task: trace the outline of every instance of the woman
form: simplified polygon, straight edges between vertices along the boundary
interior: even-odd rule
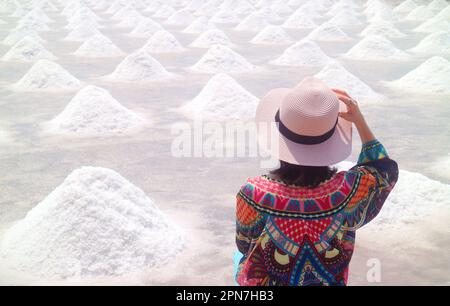
[[[367,124],[356,102],[344,91],[330,89],[318,79],[308,78],[292,89],[274,89],[265,96],[258,107],[256,118],[260,142],[263,137],[266,148],[272,155],[280,160],[280,167],[267,175],[249,179],[237,195],[237,231],[236,242],[242,257],[239,262],[236,280],[241,286],[270,286],[347,285],[348,269],[355,243],[355,231],[376,217],[398,178],[398,167],[395,161],[391,160],[382,144],[376,139]],[[346,159],[351,153],[352,124],[357,128],[363,145],[357,165],[348,171],[338,172],[330,166]],[[269,126],[276,122],[276,133],[269,133],[259,126]]]

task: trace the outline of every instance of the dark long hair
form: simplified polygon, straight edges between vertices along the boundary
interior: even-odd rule
[[[332,178],[337,172],[337,168],[328,167],[306,166],[291,164],[284,161],[280,161],[280,166],[278,169],[271,171],[271,174],[278,176],[280,180],[287,184],[291,185],[295,185],[305,187],[314,188],[318,186],[322,183]]]

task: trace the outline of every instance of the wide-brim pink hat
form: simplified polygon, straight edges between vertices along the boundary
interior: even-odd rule
[[[292,164],[308,166],[328,166],[336,164],[346,159],[352,152],[352,123],[340,117],[338,112],[346,112],[346,106],[330,88],[317,78],[308,77],[293,88],[279,88],[272,90],[261,100],[256,113],[256,120],[258,131],[258,140],[261,147],[269,152],[271,156]]]

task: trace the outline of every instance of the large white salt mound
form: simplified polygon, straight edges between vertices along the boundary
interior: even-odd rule
[[[282,27],[286,28],[297,29],[310,29],[315,28],[318,26],[317,25],[309,15],[300,11],[296,11],[283,23]]]
[[[116,12],[111,18],[113,20],[123,20],[128,18],[141,17],[143,16],[132,6],[128,6],[126,7],[125,7]]]
[[[450,54],[450,32],[441,31],[434,33],[427,36],[422,40],[420,41],[418,45],[411,49],[410,51],[419,53],[436,54]]]
[[[256,12],[260,15],[265,16],[266,20],[270,23],[277,23],[280,21],[284,20],[283,18],[272,9],[269,7],[262,7]]]
[[[406,14],[409,13],[418,7],[418,5],[416,1],[414,0],[406,0],[401,3],[392,10],[396,13]]]
[[[186,9],[185,9],[178,11],[173,14],[167,19],[166,24],[176,26],[186,26],[190,24],[196,19],[194,15],[192,15],[190,11]]]
[[[125,53],[118,48],[110,39],[103,35],[96,35],[87,39],[74,53],[74,55],[84,57],[100,58],[107,57],[113,57],[125,55]]]
[[[148,41],[143,48],[149,52],[154,53],[173,53],[182,52],[186,50],[175,37],[169,31],[162,30],[155,33]]]
[[[94,86],[89,85],[80,90],[61,113],[49,122],[47,126],[51,133],[62,134],[67,134],[80,137],[120,135],[136,129],[144,123],[144,119],[140,116],[126,108],[111,96],[109,92],[104,89]]]
[[[252,43],[256,44],[279,45],[285,44],[289,44],[293,42],[293,40],[290,36],[283,28],[279,26],[270,25],[266,27],[251,40]]]
[[[410,55],[403,51],[395,47],[395,45],[389,40],[381,36],[377,35],[369,35],[363,39],[346,53],[345,56],[350,59],[361,60],[406,60],[410,58]]]
[[[22,28],[18,28],[11,30],[7,36],[3,39],[2,43],[6,45],[10,45],[10,46],[15,44],[21,40],[26,37],[31,37],[34,41],[42,43],[44,41],[36,31],[30,28],[26,27]]]
[[[29,28],[39,32],[42,31],[49,31],[52,29],[44,22],[39,20],[33,19],[28,19],[24,17],[17,23],[17,27],[15,28]]]
[[[417,32],[431,33],[439,31],[449,31],[450,27],[450,23],[449,19],[444,19],[438,18],[438,16],[433,17],[433,18],[426,21],[413,30]]]
[[[430,170],[434,172],[432,173],[435,174],[448,180],[450,180],[450,153],[448,154],[443,156],[439,158],[430,166]]]
[[[206,53],[195,65],[191,67],[191,71],[202,73],[242,73],[250,71],[256,67],[250,63],[242,56],[226,46],[220,45],[213,45]]]
[[[218,74],[211,79],[198,96],[181,108],[191,116],[198,118],[216,119],[220,120],[233,119],[246,119],[253,118],[255,114],[259,99],[251,94],[232,78],[226,74]]]
[[[226,11],[226,10],[231,11],[239,15],[247,15],[253,12],[255,9],[248,1],[244,0],[225,0],[223,4],[220,7],[221,10]],[[220,3],[220,0],[215,2]]]
[[[196,16],[203,16],[210,17],[214,15],[217,11],[217,7],[215,3],[213,1],[209,1],[200,7],[195,13]]]
[[[430,10],[424,5],[420,6],[410,12],[409,13],[404,19],[406,20],[419,21],[424,21],[430,19],[436,15],[436,13]]]
[[[397,29],[394,25],[389,22],[385,21],[377,21],[370,24],[360,33],[360,36],[364,36],[377,35],[382,36],[386,38],[402,38],[407,36],[403,33]]]
[[[88,19],[76,20],[72,21],[67,24],[65,28],[71,30],[72,30],[76,28],[82,23],[88,24],[88,25],[98,29],[101,27],[102,27],[98,22],[92,19],[86,18]]]
[[[237,14],[232,11],[222,10],[212,16],[210,20],[212,22],[220,24],[236,24],[240,22],[241,20]]]
[[[333,62],[323,68],[320,72],[315,75],[315,77],[319,78],[329,86],[333,88],[341,89],[346,91],[353,97],[358,101],[362,102],[382,99],[382,96],[378,94],[371,88],[357,77],[344,68],[343,66],[336,62]]]
[[[427,93],[433,93],[446,94],[450,93],[450,62],[442,57],[436,56],[429,59],[418,67],[398,80],[391,83],[394,87],[410,92]]]
[[[402,170],[400,170],[398,182],[389,196],[380,213],[375,220],[371,222],[370,227],[380,229],[392,231],[397,230],[401,231],[405,229],[405,226],[419,224],[430,217],[433,212],[448,211],[450,192],[450,185],[444,184],[440,182],[432,180],[421,174]],[[355,165],[347,162],[338,163],[338,169],[347,170]],[[423,205],[425,201],[428,205]],[[401,244],[403,240],[397,242]],[[404,238],[402,236],[399,240]]]
[[[158,9],[153,15],[154,18],[166,19],[168,18],[175,13],[176,13],[176,11],[173,7],[166,5],[164,5]]]
[[[287,5],[285,1],[283,0],[278,0],[278,1],[271,5],[270,8],[278,14],[291,14],[293,11],[293,9]]]
[[[115,26],[122,28],[134,28],[147,18],[138,13],[136,16],[130,16],[125,18]]]
[[[333,24],[326,22],[320,26],[312,31],[307,37],[309,39],[317,41],[343,42],[352,41],[351,37],[347,35],[344,31],[337,26]]]
[[[134,29],[131,31],[129,35],[135,37],[145,38],[149,38],[159,31],[164,30],[162,26],[158,23],[149,18],[143,18],[145,19],[141,19]]]
[[[222,31],[217,29],[213,30],[210,30],[202,34],[190,45],[191,47],[202,48],[209,48],[213,46],[218,44],[223,45],[230,46],[232,45],[231,41],[227,35]]]
[[[329,23],[337,25],[337,26],[346,27],[358,26],[362,24],[361,19],[359,15],[354,13],[355,12],[347,11],[341,11],[341,12],[334,16],[330,19],[328,21]]]
[[[185,33],[194,34],[198,34],[211,30],[216,30],[217,28],[213,23],[209,21],[209,18],[205,16],[200,16],[202,17],[199,17],[181,32]]]
[[[317,44],[309,40],[304,39],[285,50],[283,54],[279,58],[271,63],[275,65],[300,67],[301,66],[323,66],[331,62],[333,60],[325,54]]]
[[[56,60],[57,58],[52,53],[45,49],[45,47],[36,41],[32,38],[27,36],[15,44],[1,59],[5,61],[11,60],[24,61],[36,61],[41,59]]]
[[[166,70],[163,66],[146,51],[141,49],[126,57],[117,67],[113,73],[106,77],[107,79],[119,81],[159,81],[168,80],[174,76]]]
[[[93,36],[102,35],[102,33],[95,27],[89,24],[82,23],[72,30],[64,39],[64,40],[68,41],[72,41],[83,42],[88,38]]]
[[[427,8],[434,11],[438,12],[448,7],[449,7],[449,5],[448,1],[444,0],[433,0],[432,2],[428,4]]]
[[[178,227],[162,213],[150,198],[140,189],[112,170],[103,168],[83,167],[74,171],[52,192],[20,221],[7,231],[1,245],[2,255],[10,260],[15,268],[37,275],[47,277],[75,278],[120,275],[136,272],[165,264],[183,248],[183,235]]]
[[[14,89],[22,91],[45,90],[61,90],[65,89],[67,90],[76,89],[81,86],[81,82],[69,73],[69,72],[59,65],[51,61],[45,59],[41,59],[34,64],[30,69],[18,82],[13,85]]]
[[[236,31],[243,31],[256,32],[265,27],[269,25],[269,24],[266,20],[266,16],[258,13],[252,13],[252,14],[248,16],[238,24],[235,28]]]

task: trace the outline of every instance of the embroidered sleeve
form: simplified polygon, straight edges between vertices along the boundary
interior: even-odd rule
[[[264,227],[264,217],[256,210],[252,206],[248,204],[244,197],[241,195],[242,191],[253,187],[248,184],[243,187],[237,196],[236,217],[236,243],[239,251],[243,254],[245,258],[248,254],[253,248],[256,242],[261,234]]]
[[[398,179],[398,166],[396,162],[390,159],[385,148],[379,141],[375,140],[364,145],[358,160],[358,164],[349,171],[347,174],[356,177],[355,181],[354,192],[344,210],[345,218],[344,227],[348,230],[355,230],[360,228],[375,218],[379,213],[388,196],[394,187]]]

